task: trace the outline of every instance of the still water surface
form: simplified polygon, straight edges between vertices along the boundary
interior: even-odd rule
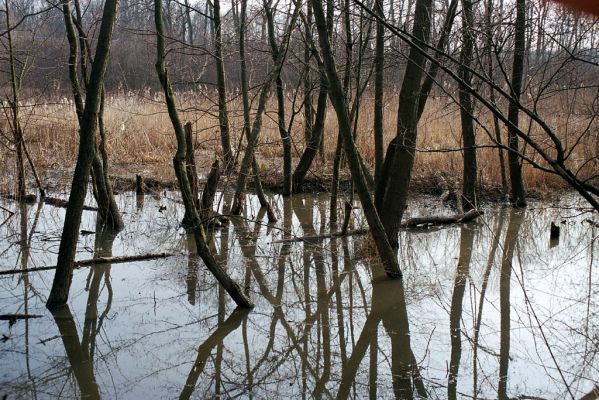
[[[405,280],[387,280],[372,258],[372,247],[363,235],[331,240],[291,241],[287,239],[329,233],[327,195],[305,195],[286,199],[276,196],[271,198],[280,212],[279,222],[269,225],[254,196],[248,196],[248,214],[214,233],[210,246],[234,278],[248,290],[257,307],[250,312],[238,310],[195,255],[193,242],[178,226],[184,213],[173,192],[160,196],[120,195],[118,200],[125,213],[127,228],[116,237],[100,233],[81,236],[76,259],[164,252],[177,253],[173,258],[76,269],[68,307],[52,315],[44,308],[54,271],[0,276],[0,313],[38,314],[42,318],[0,322],[0,398],[19,399],[72,398],[140,399],[201,398],[418,398],[505,398],[578,399],[592,392],[599,380],[598,215],[582,211],[574,198],[565,198],[560,204],[534,203],[524,212],[495,206],[484,208],[485,215],[477,221],[459,226],[403,231],[400,237],[400,262]],[[22,206],[3,201],[2,206],[15,212],[0,214],[0,265],[3,270],[55,265],[64,210],[42,205]],[[407,217],[453,213],[433,199],[417,198],[410,203]],[[95,231],[95,212],[85,212],[81,230]],[[561,226],[560,242],[549,242],[549,226],[552,221]],[[353,223],[357,228],[364,224],[357,209]]]

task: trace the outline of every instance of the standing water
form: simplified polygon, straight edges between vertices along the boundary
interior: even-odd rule
[[[319,237],[328,233],[328,196],[310,195],[271,199],[281,212],[279,222],[269,225],[254,196],[248,196],[246,215],[215,231],[209,242],[214,253],[235,280],[244,286],[257,306],[251,311],[239,311],[194,253],[194,243],[178,225],[184,212],[174,193],[166,192],[164,196],[139,198],[129,194],[117,198],[126,218],[126,229],[116,237],[96,231],[94,211],[85,211],[76,259],[167,252],[175,256],[154,260],[76,268],[68,306],[52,314],[44,308],[55,271],[23,272],[19,270],[55,265],[65,210],[46,205],[21,206],[10,202],[0,202],[0,268],[18,273],[0,276],[0,314],[26,314],[37,318],[0,320],[0,398],[17,399],[68,398],[152,399],[157,398],[415,398],[448,399],[460,398],[595,399],[599,375],[599,332],[597,215],[580,209],[573,197],[558,204],[534,203],[526,210],[489,207],[477,222],[401,232],[399,259],[404,281],[387,279],[376,261],[372,244],[364,235],[333,239]],[[433,199],[417,198],[408,206],[408,216],[439,215],[453,212],[437,205]],[[560,238],[550,240],[551,222],[560,227]],[[357,211],[352,222],[356,228],[366,224]],[[227,204],[227,194],[218,200]]]

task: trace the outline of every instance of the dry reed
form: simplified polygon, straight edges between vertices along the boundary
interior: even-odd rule
[[[174,179],[170,162],[175,150],[175,142],[162,94],[146,91],[140,94],[118,93],[108,95],[106,99],[105,118],[112,171],[117,175],[131,175],[138,173],[166,180]],[[431,98],[421,120],[414,173],[414,179],[421,188],[438,188],[441,180],[459,189],[462,173],[460,143],[460,122],[459,107],[445,98]],[[66,98],[61,98],[23,107],[23,125],[27,146],[38,168],[43,172],[54,170],[67,170],[74,165],[77,152],[78,139],[74,105]],[[573,110],[572,103],[558,98],[545,105],[548,125],[557,127],[561,139],[569,146],[586,130],[583,140],[572,152],[569,165],[575,170],[591,159],[583,168],[583,173],[590,174],[597,170],[598,143],[597,126],[586,113]],[[216,92],[179,93],[178,98],[182,119],[193,123],[199,171],[207,171],[213,158],[221,156],[217,106],[211,99],[217,98]],[[271,97],[256,153],[267,185],[276,186],[282,179],[282,146],[277,126],[276,101]],[[479,126],[477,130],[478,151],[479,181],[482,187],[498,188],[501,182],[498,164],[498,152],[490,138],[492,134]],[[337,136],[337,124],[333,109],[329,106],[325,129],[323,158],[318,157],[308,178],[326,182],[330,177]],[[374,163],[373,118],[373,100],[367,93],[362,101],[357,128],[357,144],[367,164],[372,167]],[[529,190],[545,191],[563,188],[564,184],[559,178],[526,165],[524,172],[525,183]],[[297,96],[291,133],[295,165],[304,147],[304,118],[300,110],[301,96]],[[232,141],[238,147],[243,124],[241,96],[232,92],[229,105]],[[384,129],[386,142],[391,140],[396,131],[397,96],[392,93],[386,95]],[[546,138],[534,125],[529,134],[549,149]],[[493,124],[489,115],[479,110],[477,117],[491,132]],[[8,151],[4,148],[0,153],[0,160],[6,165],[14,164]],[[287,116],[292,115],[293,94],[287,92]],[[0,128],[7,132],[8,126],[5,120],[0,122]],[[520,124],[527,130],[528,120],[522,119]],[[564,112],[552,112],[555,108]]]

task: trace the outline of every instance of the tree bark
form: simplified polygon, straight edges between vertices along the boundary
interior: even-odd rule
[[[374,135],[375,157],[375,184],[379,185],[380,181],[384,159],[384,136],[383,123],[384,117],[383,113],[384,91],[384,64],[385,60],[384,55],[384,25],[379,21],[377,21],[376,30],[375,57],[374,61],[375,65],[374,100]],[[374,11],[382,18],[384,19],[383,0],[375,0]]]
[[[191,190],[184,166],[186,147],[184,130],[177,111],[175,100],[169,80],[165,63],[165,50],[164,31],[162,17],[162,0],[154,0],[155,21],[157,37],[157,53],[156,70],[164,92],[169,115],[174,129],[177,141],[177,149],[173,161],[174,168],[180,188],[185,208],[192,219],[193,233],[198,253],[204,262],[206,266],[239,307],[250,308],[255,306],[242,289],[215,260],[204,238],[205,236],[195,204],[193,200]]]
[[[352,176],[368,223],[372,230],[372,235],[386,272],[391,277],[401,277],[401,273],[396,256],[390,245],[383,226],[380,220],[369,192],[367,184],[363,174],[359,156],[351,131],[351,126],[347,102],[335,66],[335,62],[328,37],[326,22],[321,1],[317,0],[311,0],[317,28],[318,29],[320,46],[329,85],[329,96],[337,114],[340,132],[343,140],[343,144]]]
[[[459,68],[459,75],[461,79],[459,83],[459,96],[463,151],[463,176],[462,199],[462,208],[464,212],[477,208],[477,171],[476,144],[473,112],[474,114],[474,107],[473,100],[467,88],[472,86],[472,76],[469,70],[472,65],[473,59],[473,52],[474,42],[473,38],[474,28],[473,24],[474,20],[472,5],[472,0],[462,0],[463,15],[462,20],[462,47],[460,55],[461,62]]]
[[[508,119],[515,127],[519,127],[519,110],[518,103],[521,95],[524,70],[525,33],[526,27],[525,15],[526,11],[526,0],[516,0],[515,40],[511,82],[512,98],[509,104],[508,113]],[[519,153],[518,135],[512,126],[508,126],[508,145],[510,149],[508,154],[511,188],[511,194],[510,201],[516,207],[526,207],[526,202],[525,193],[522,176],[522,168]]]
[[[241,5],[240,16],[238,20],[239,48],[241,84],[242,90],[243,112],[244,125],[243,128],[244,135],[249,142],[251,132],[249,90],[245,53],[245,43],[247,12],[247,0],[241,0]],[[254,155],[251,161],[254,183],[254,187],[261,206],[266,209],[269,221],[273,222],[277,220],[276,216],[270,204],[266,198],[263,188],[260,176],[260,172],[258,164]]]
[[[80,139],[78,156],[69,197],[69,205],[66,211],[64,226],[58,253],[57,268],[50,294],[46,305],[51,310],[66,304],[72,279],[74,261],[84,201],[86,196],[90,169],[95,151],[95,135],[97,127],[102,85],[108,63],[110,44],[118,7],[118,0],[106,0],[94,59],[91,72],[89,86],[87,94],[80,127]]]
[[[272,70],[263,84],[261,90],[255,117],[241,165],[236,185],[235,193],[231,210],[231,214],[236,215],[240,215],[243,207],[246,185],[250,164],[254,158],[254,149],[262,127],[262,117],[265,110],[270,88],[276,77],[280,72],[287,52],[287,48],[291,33],[294,27],[299,14],[299,5],[296,6],[283,39],[281,48],[276,59]]]
[[[419,97],[425,61],[424,56],[418,49],[412,46],[410,50],[399,99],[397,135],[390,144],[387,150],[380,183],[377,187],[376,196],[377,209],[384,224],[386,234],[392,247],[398,249],[398,234],[400,225],[407,199],[408,189],[411,177],[415,154],[417,132]],[[415,12],[413,34],[417,39],[427,42],[429,37],[431,21],[430,14],[433,0],[417,0]]]
[[[220,0],[213,0],[214,41],[217,82],[218,97],[219,121],[224,164],[224,170],[229,173],[234,167],[233,163],[234,159],[230,142],[230,128],[227,108],[226,87],[226,83],[222,44],[222,27],[220,15]]]
[[[286,130],[285,113],[285,100],[281,75],[281,70],[279,70],[276,79],[278,127],[279,133],[281,137],[283,148],[283,187],[282,192],[283,196],[287,196],[291,194],[292,190],[292,153],[291,155],[292,145],[290,135]],[[276,41],[274,27],[274,20],[271,5],[272,1],[263,0],[263,6],[267,20],[268,34],[273,62],[277,62],[279,51],[279,47]]]

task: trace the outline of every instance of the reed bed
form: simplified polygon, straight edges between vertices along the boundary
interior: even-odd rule
[[[174,179],[171,160],[175,150],[175,139],[161,93],[148,90],[141,93],[123,92],[107,94],[104,119],[108,134],[108,147],[112,172],[116,175],[132,175],[138,173],[164,180]],[[425,191],[438,190],[442,184],[460,188],[462,172],[460,142],[460,115],[458,106],[447,97],[432,97],[420,122],[414,173],[414,187]],[[64,97],[54,99],[48,98],[23,105],[23,129],[28,149],[42,176],[52,170],[68,170],[75,165],[78,142],[77,124],[73,102]],[[570,167],[588,177],[598,169],[599,143],[599,128],[593,118],[592,110],[585,108],[583,102],[579,105],[565,97],[553,98],[538,108],[569,149],[577,142],[570,156]],[[217,99],[216,92],[205,91],[177,93],[178,104],[183,121],[192,121],[195,138],[198,167],[201,173],[207,171],[214,158],[222,156],[217,105],[212,99]],[[256,153],[266,186],[275,187],[281,182],[282,158],[283,153],[277,123],[276,98],[270,97]],[[498,189],[501,185],[498,150],[493,147],[493,125],[491,115],[477,110],[476,117],[482,123],[477,128],[479,183],[484,189]],[[308,178],[325,184],[330,180],[338,129],[333,108],[329,105],[324,136],[324,153],[316,159]],[[374,99],[367,93],[362,100],[357,125],[357,146],[369,167],[374,167],[373,115]],[[302,96],[287,91],[287,121],[294,118],[290,133],[293,143],[294,165],[305,146],[303,111],[301,107]],[[546,192],[564,189],[565,185],[559,178],[525,164],[524,171],[525,184],[529,191]],[[232,91],[228,105],[232,138],[231,142],[237,152],[244,150],[244,143],[240,140],[243,124],[241,94]],[[397,95],[391,92],[386,95],[384,127],[387,144],[396,133]],[[9,183],[14,164],[10,150],[5,147],[0,152],[0,159],[10,172],[4,175],[5,185]],[[550,144],[543,133],[535,126],[528,128],[529,121],[523,118],[520,125],[548,149]],[[7,133],[8,122],[0,119],[0,127]],[[506,133],[502,126],[502,141],[506,144]]]

